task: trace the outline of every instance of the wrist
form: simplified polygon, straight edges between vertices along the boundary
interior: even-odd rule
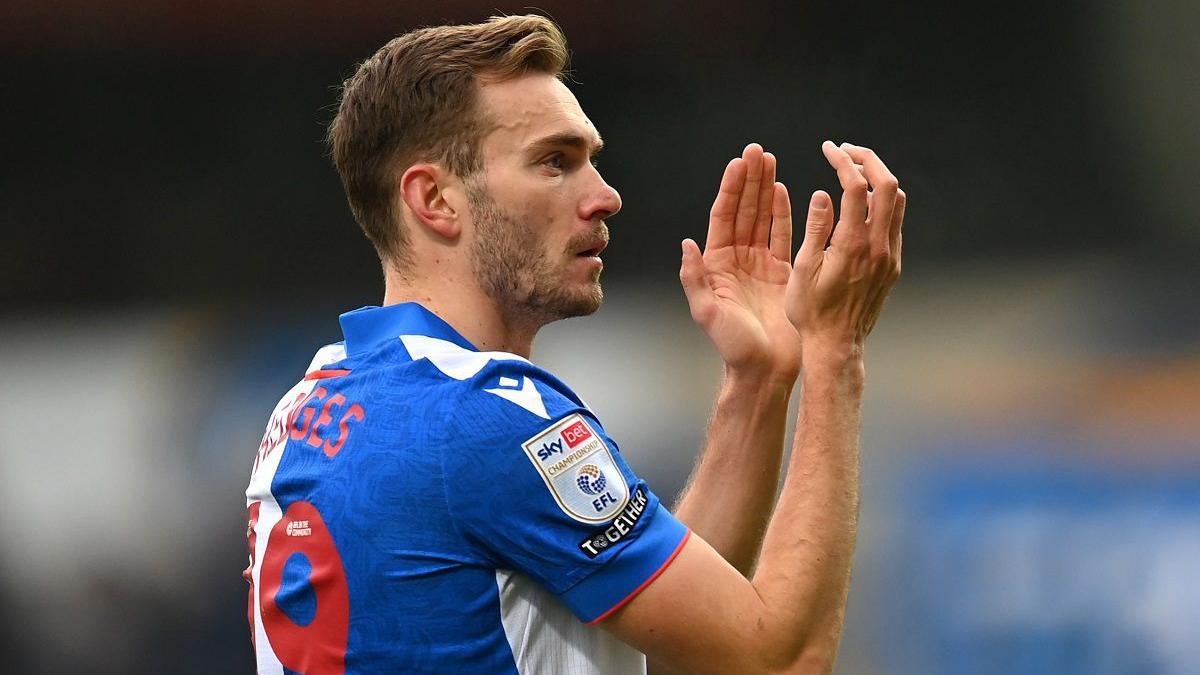
[[[864,354],[864,345],[862,341],[847,337],[834,337],[817,335],[804,338],[802,342],[801,355],[805,370],[813,366],[826,367],[840,367],[845,364],[862,361]]]
[[[806,386],[822,382],[839,382],[860,388],[865,377],[864,351],[861,343],[851,340],[812,340],[805,342],[803,352],[803,379]]]
[[[770,365],[754,366],[725,364],[724,371],[725,383],[735,386],[743,386],[759,388],[784,389],[789,391],[794,385],[800,373],[799,368],[778,367]]]
[[[755,396],[763,394],[771,395],[778,394],[786,398],[790,396],[800,372],[789,372],[783,369],[735,367],[727,364],[725,368],[723,389],[739,394],[749,393]]]

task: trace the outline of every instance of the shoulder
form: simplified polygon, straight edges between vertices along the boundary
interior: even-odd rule
[[[323,346],[317,351],[306,370],[305,379],[316,379],[313,373],[322,373],[335,368],[348,357],[344,342],[338,342]]]
[[[426,360],[431,367],[430,377],[449,387],[446,401],[448,415],[453,418],[468,418],[480,424],[501,420],[516,429],[543,428],[551,421],[586,408],[582,400],[563,382],[547,370],[518,355],[505,352],[480,352],[466,349],[452,342],[420,335],[403,335],[399,338],[413,361]]]

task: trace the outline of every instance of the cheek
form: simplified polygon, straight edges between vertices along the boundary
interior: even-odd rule
[[[549,221],[560,219],[566,208],[567,196],[561,185],[556,187],[530,194],[524,206],[528,211],[531,218],[535,221],[545,223]]]
[[[532,197],[523,203],[518,213],[519,221],[527,232],[528,237],[542,242],[544,246],[552,249],[556,246],[562,248],[570,234],[570,226],[574,212],[563,201],[543,196],[541,197]]]

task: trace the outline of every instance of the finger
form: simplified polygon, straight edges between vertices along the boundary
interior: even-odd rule
[[[742,156],[747,168],[746,178],[740,195],[735,226],[734,239],[735,245],[748,246],[752,240],[752,230],[757,220],[758,196],[763,173],[763,149],[758,143],[750,143],[744,150]]]
[[[710,212],[709,227],[705,250],[733,245],[734,225],[739,201],[746,175],[746,164],[741,158],[735,158],[728,163],[723,175],[718,192]]]
[[[898,189],[895,209],[889,229],[889,266],[882,284],[878,287],[869,304],[871,310],[867,313],[868,321],[865,327],[865,333],[870,333],[893,286],[899,278],[901,273],[902,243],[902,224],[907,200],[904,191]]]
[[[825,249],[830,237],[831,232],[834,228],[834,215],[831,197],[824,191],[818,190],[811,196],[807,214],[804,238],[796,259],[809,258],[820,255]]]
[[[769,244],[773,213],[773,204],[775,189],[776,165],[776,157],[770,153],[764,153],[763,164],[763,170],[758,197],[757,212],[757,219],[754,228],[751,242],[753,246],[767,248]]]
[[[830,141],[826,141],[822,146],[822,150],[829,163],[836,171],[843,191],[839,216],[839,224],[834,233],[834,246],[840,241],[848,242],[861,237],[865,238],[865,221],[867,214],[868,181],[855,169],[853,161],[849,155]]]
[[[698,246],[692,239],[685,239],[682,243],[682,258],[680,270],[680,279],[693,319],[698,323],[703,324],[710,320],[715,309],[715,295],[707,279],[706,268]]]
[[[897,179],[888,169],[875,152],[870,149],[844,142],[841,147],[854,161],[862,164],[863,172],[871,187],[871,199],[868,215],[868,230],[873,249],[882,249],[890,246],[890,231],[897,193],[899,188]]]
[[[872,181],[872,187],[875,188],[875,178],[894,177],[878,155],[872,149],[847,142],[843,142],[839,147],[849,155],[855,164],[860,166],[865,170],[873,172],[867,175],[868,179]]]
[[[892,215],[892,219],[889,230],[889,244],[892,257],[895,263],[896,269],[899,270],[900,266],[902,247],[902,227],[905,214],[907,199],[906,195],[903,190],[898,189],[895,207]]]
[[[772,255],[781,261],[790,262],[791,256],[792,228],[792,212],[789,193],[783,183],[775,182],[773,190],[772,217],[769,248]]]

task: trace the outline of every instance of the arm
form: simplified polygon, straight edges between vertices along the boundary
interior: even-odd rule
[[[839,222],[834,229],[832,203],[822,191],[813,196],[804,240],[787,287],[786,311],[801,338],[805,368],[798,421],[789,473],[777,507],[768,526],[758,570],[751,581],[744,578],[700,537],[692,537],[672,565],[652,584],[603,625],[659,663],[685,672],[820,673],[831,671],[840,637],[857,525],[858,489],[858,432],[864,372],[862,347],[899,272],[900,232],[906,199],[886,167],[869,150],[826,143],[822,149],[837,172],[844,191]],[[833,228],[831,244],[824,247]]]
[[[686,239],[680,275],[693,317],[711,339],[725,363],[725,376],[711,419],[705,447],[674,513],[709,543],[736,569],[748,576],[753,567],[774,501],[779,477],[788,403],[800,365],[800,338],[784,314],[784,299],[791,272],[791,209],[784,186],[775,182],[776,159],[753,143],[727,167],[711,211],[708,237],[703,255],[695,243]]]
[[[748,577],[754,566],[775,499],[779,478],[788,402],[792,391],[791,381],[766,378],[727,369],[712,416],[704,450],[674,511],[677,517],[710,544],[735,568]]]

